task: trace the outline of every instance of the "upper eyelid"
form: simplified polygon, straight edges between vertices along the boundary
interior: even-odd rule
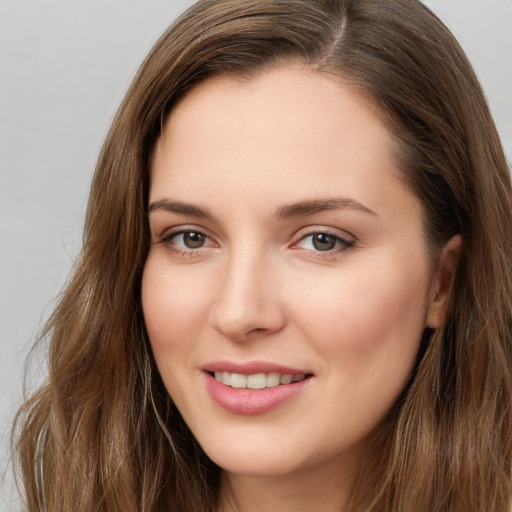
[[[352,242],[356,242],[357,238],[353,235],[347,231],[337,228],[325,226],[309,226],[299,230],[294,237],[296,243],[306,237],[311,236],[318,233],[324,233],[347,241]]]
[[[188,232],[196,232],[201,234],[215,241],[215,237],[211,234],[209,230],[195,225],[181,225],[172,227],[163,230],[161,235],[157,237],[161,239]]]

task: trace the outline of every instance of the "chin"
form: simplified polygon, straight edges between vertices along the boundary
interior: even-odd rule
[[[245,475],[275,476],[290,473],[306,463],[307,454],[297,446],[275,439],[271,439],[262,435],[258,440],[254,435],[252,440],[246,436],[233,434],[229,435],[224,434],[225,439],[230,441],[220,443],[216,440],[208,439],[198,439],[203,449],[209,458],[222,469],[230,473]]]
[[[232,474],[252,476],[263,476],[274,477],[294,473],[300,466],[300,462],[293,459],[287,455],[278,456],[274,453],[273,455],[266,451],[260,451],[258,455],[247,453],[232,453],[228,454],[225,452],[219,454],[215,453],[211,455],[207,453],[210,458],[223,470]]]

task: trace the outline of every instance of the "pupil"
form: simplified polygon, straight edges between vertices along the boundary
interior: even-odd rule
[[[334,248],[336,243],[336,238],[330,235],[322,233],[316,233],[313,238],[313,245],[317,250],[321,251],[325,251],[330,250]]]
[[[185,245],[189,248],[199,248],[203,246],[205,240],[205,236],[203,234],[195,232],[186,232],[188,233],[184,233],[184,241]]]

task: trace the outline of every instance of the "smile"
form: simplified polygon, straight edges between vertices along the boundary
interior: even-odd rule
[[[238,389],[255,389],[253,390],[275,387],[281,385],[287,385],[296,382],[300,382],[306,378],[305,374],[298,374],[294,375],[290,374],[281,374],[276,372],[264,373],[259,373],[248,375],[237,373],[233,373],[226,371],[216,371],[212,373],[216,380],[227,386]]]
[[[258,362],[239,364],[224,361],[210,364],[202,372],[206,388],[213,401],[222,408],[232,413],[246,415],[261,414],[277,408],[299,395],[315,381],[315,375],[303,370],[289,368],[279,365]]]

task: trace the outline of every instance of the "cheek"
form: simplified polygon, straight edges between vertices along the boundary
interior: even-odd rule
[[[323,355],[331,370],[336,370],[338,375],[344,375],[349,382],[360,381],[363,374],[371,380],[381,377],[391,381],[396,377],[399,381],[403,381],[414,364],[425,324],[428,292],[428,274],[417,271],[420,267],[409,263],[391,265],[381,261],[379,265],[365,265],[364,272],[356,272],[352,269],[341,272],[338,278],[323,286],[312,283],[308,286],[309,294],[302,293],[296,302],[295,318],[300,318],[300,328]]]
[[[173,364],[184,368],[195,347],[195,340],[199,338],[199,333],[204,326],[204,319],[208,309],[208,295],[203,287],[199,294],[199,287],[176,271],[172,272],[166,269],[164,265],[160,265],[158,259],[150,256],[144,270],[142,282],[142,307],[146,328],[156,363],[165,381],[173,375]]]

